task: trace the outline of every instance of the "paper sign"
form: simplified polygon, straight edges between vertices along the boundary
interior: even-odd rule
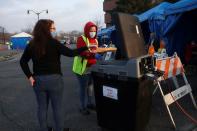
[[[104,60],[110,60],[112,53],[113,52],[107,52]]]
[[[103,86],[103,96],[113,99],[118,100],[118,90],[114,88],[106,86]]]

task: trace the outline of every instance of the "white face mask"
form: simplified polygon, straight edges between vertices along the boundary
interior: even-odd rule
[[[96,32],[89,32],[90,38],[94,38],[96,36]]]
[[[56,31],[52,31],[54,32],[51,32],[51,35],[54,39],[57,35],[57,32]]]

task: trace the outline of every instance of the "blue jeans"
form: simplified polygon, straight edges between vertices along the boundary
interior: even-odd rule
[[[64,114],[63,111],[63,103],[62,105],[63,97],[63,88],[64,88],[62,76],[58,74],[51,74],[53,75],[49,75],[35,76],[35,83],[34,88],[33,86],[36,95],[38,106],[38,116],[40,127],[40,131],[48,131],[47,126],[47,116],[49,101],[50,99],[53,111],[53,115],[55,123],[55,128],[54,126],[55,131],[63,131],[64,122],[63,119]]]
[[[91,74],[87,74],[81,75],[76,74],[77,78],[79,82],[80,88],[80,97],[81,109],[85,109],[87,106],[87,104],[92,104],[92,93],[90,88],[90,84],[91,85],[93,84],[93,80],[92,79]]]

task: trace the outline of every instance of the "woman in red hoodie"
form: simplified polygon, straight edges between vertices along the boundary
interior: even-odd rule
[[[80,84],[80,102],[81,104],[80,111],[83,115],[87,115],[91,112],[88,111],[88,109],[93,109],[94,107],[93,102],[92,104],[91,91],[92,80],[89,68],[96,63],[95,53],[96,51],[94,50],[98,47],[98,43],[96,38],[97,32],[97,27],[94,23],[90,22],[87,22],[84,28],[84,35],[78,37],[77,44],[77,48],[79,48],[87,46],[87,44],[91,45],[95,45],[95,47],[90,49],[89,51],[86,51],[80,54],[81,56],[86,58],[88,60],[85,73],[82,75],[80,75],[76,74]]]

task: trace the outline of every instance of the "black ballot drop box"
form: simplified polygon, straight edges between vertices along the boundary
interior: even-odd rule
[[[111,131],[144,131],[148,123],[150,114],[151,104],[151,96],[152,96],[150,87],[152,86],[152,81],[149,81],[145,76],[146,72],[154,66],[154,63],[152,57],[146,54],[144,43],[144,40],[140,24],[138,18],[129,14],[121,13],[115,13],[112,18],[116,28],[116,32],[118,37],[116,37],[119,44],[116,43],[117,49],[119,56],[114,60],[103,61],[99,61],[94,65],[92,67],[92,73],[94,84],[94,90],[96,105],[97,117],[98,125]]]
[[[105,129],[112,131],[144,131],[148,123],[150,114],[151,104],[151,93],[150,88],[152,85],[152,81],[147,80],[143,75],[144,70],[143,69],[144,61],[148,62],[142,59],[149,58],[146,56],[144,57],[140,57],[135,59],[131,59],[127,61],[115,61],[111,63],[99,63],[92,67],[92,73],[94,84],[94,90],[96,106],[97,116],[98,125]]]

